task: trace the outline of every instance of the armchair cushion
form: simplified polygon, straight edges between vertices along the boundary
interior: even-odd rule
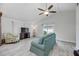
[[[39,44],[43,44],[44,43],[44,39],[48,36],[46,35],[42,36],[39,40]]]
[[[44,50],[44,45],[38,43],[33,41],[31,44],[37,48],[42,49],[40,50]]]
[[[39,40],[39,44],[43,44],[44,38],[40,38]]]
[[[39,39],[39,44],[43,44],[45,39],[49,39],[47,38],[49,37],[54,33],[50,33],[47,35],[45,35]]]

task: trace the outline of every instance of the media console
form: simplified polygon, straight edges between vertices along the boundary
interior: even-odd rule
[[[20,39],[30,38],[30,35],[29,28],[25,28],[23,27],[21,28]]]

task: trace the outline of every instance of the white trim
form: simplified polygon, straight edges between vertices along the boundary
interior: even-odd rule
[[[57,41],[61,41],[68,42],[76,44],[76,41],[72,41],[64,40],[57,39]]]

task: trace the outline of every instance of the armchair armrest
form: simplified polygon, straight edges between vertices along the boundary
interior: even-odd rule
[[[32,40],[31,45],[32,45],[37,48],[43,50],[44,50],[44,45],[42,44],[37,43],[39,42],[33,41]]]

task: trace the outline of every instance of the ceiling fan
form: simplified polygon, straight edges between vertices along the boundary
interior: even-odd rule
[[[47,5],[46,4],[46,9],[38,8],[38,10],[42,11],[39,15],[45,14],[47,17],[49,13],[56,13],[56,11],[50,11],[50,10],[53,6],[54,5],[50,5],[47,9]]]

